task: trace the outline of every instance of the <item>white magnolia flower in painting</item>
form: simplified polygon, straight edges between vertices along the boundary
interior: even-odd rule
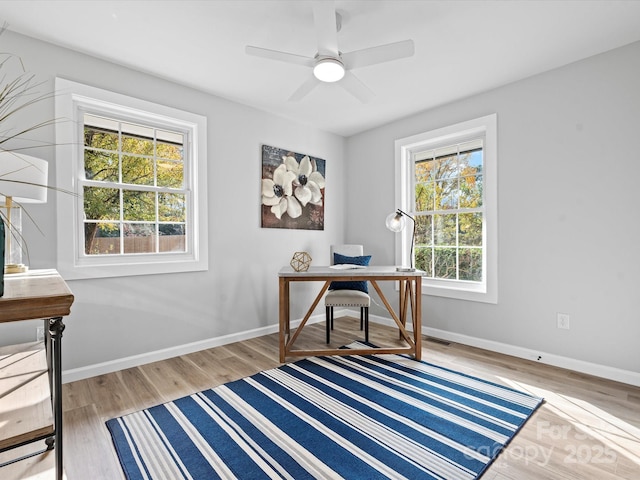
[[[300,216],[302,212],[302,208],[300,204],[293,195],[293,182],[296,177],[294,173],[287,171],[285,164],[281,164],[273,173],[273,179],[265,178],[262,179],[262,205],[271,206],[271,212],[280,220],[285,211],[291,218],[296,218]]]
[[[296,187],[294,193],[295,197],[299,200],[303,207],[310,203],[316,205],[322,205],[322,196],[321,189],[325,187],[325,180],[321,173],[317,171],[316,163],[310,160],[309,156],[304,156],[299,164],[293,156],[284,156],[283,161],[288,171],[296,174],[293,183]]]

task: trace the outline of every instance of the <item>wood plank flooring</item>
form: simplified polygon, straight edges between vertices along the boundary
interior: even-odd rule
[[[423,360],[545,397],[545,402],[483,476],[483,480],[574,479],[587,480],[640,479],[640,388],[461,345],[441,343],[427,339],[423,343]],[[120,480],[124,478],[104,422],[111,418],[142,409],[278,366],[278,336],[273,334],[64,385],[65,457],[65,477],[70,480]],[[0,479],[53,479],[53,455],[49,453],[0,469]],[[338,318],[331,345],[338,346],[363,337],[356,318]],[[322,346],[324,339],[324,323],[307,326],[295,345],[306,348]],[[369,340],[378,344],[392,344],[397,341],[397,330],[371,323]]]

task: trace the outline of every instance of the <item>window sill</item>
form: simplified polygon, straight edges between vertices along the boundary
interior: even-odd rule
[[[127,264],[111,262],[106,257],[102,263],[99,259],[91,259],[91,262],[82,263],[82,262],[73,263],[59,262],[57,268],[64,280],[73,280],[93,278],[103,278],[146,275],[203,271],[208,270],[208,261],[200,259],[186,259],[182,256],[168,256],[160,260],[156,255],[153,259],[140,256],[129,258]]]
[[[422,286],[422,294],[468,301],[497,304],[497,289],[489,287],[484,284],[467,283],[459,282],[436,281],[423,279]]]

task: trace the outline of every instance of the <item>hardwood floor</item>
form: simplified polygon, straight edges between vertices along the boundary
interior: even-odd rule
[[[441,343],[428,339],[423,344],[423,360],[516,388],[545,398],[545,402],[483,476],[483,480],[570,479],[640,479],[640,388],[461,345]],[[273,334],[80,381],[64,385],[65,435],[65,472],[69,480],[124,479],[104,422],[108,419],[161,403],[278,366],[278,336]],[[51,453],[0,469],[0,479],[53,479]],[[332,336],[332,344],[338,346],[363,337],[355,318],[339,318]],[[307,348],[321,345],[324,338],[324,323],[307,326],[296,343]],[[370,341],[379,344],[392,344],[398,335],[388,327],[371,324]]]

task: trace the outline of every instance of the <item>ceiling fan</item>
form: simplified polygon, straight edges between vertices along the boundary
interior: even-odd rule
[[[414,45],[413,40],[407,40],[354,51],[343,54],[338,48],[337,41],[337,33],[341,27],[341,16],[335,9],[334,1],[317,0],[313,2],[313,13],[318,46],[318,51],[314,57],[310,57],[252,46],[246,46],[246,54],[313,68],[313,75],[298,88],[288,100],[293,101],[299,101],[312,91],[321,82],[338,82],[345,90],[364,103],[368,102],[376,95],[350,71],[354,69],[412,56],[414,52]]]

